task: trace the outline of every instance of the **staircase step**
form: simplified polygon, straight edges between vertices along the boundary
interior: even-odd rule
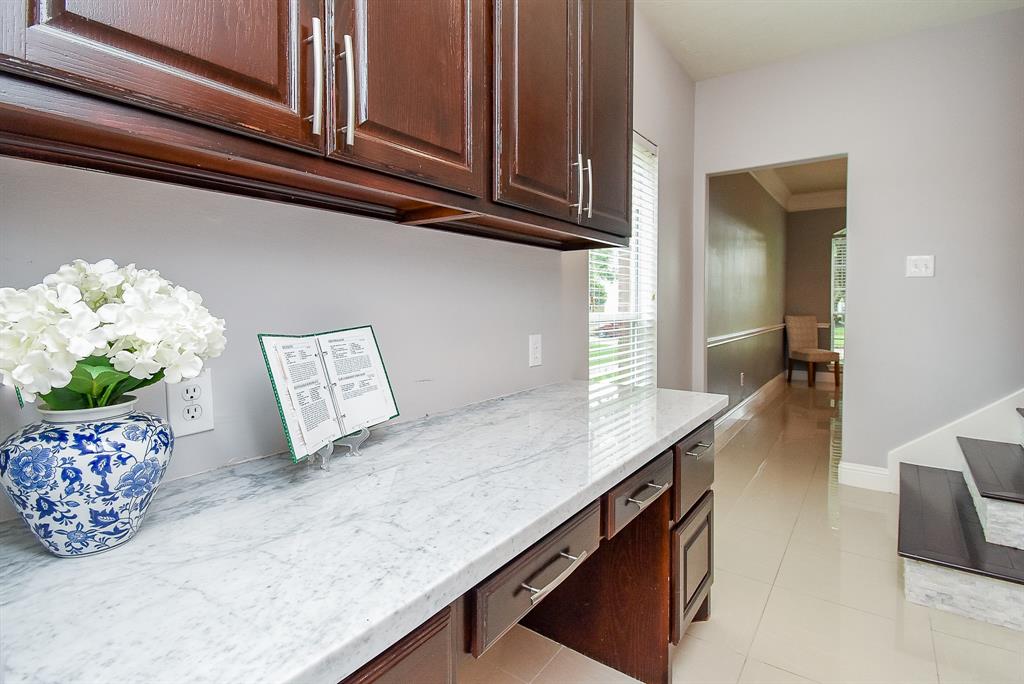
[[[1024,407],[1020,407],[1016,409],[1016,410],[1021,417],[1024,417]]]
[[[962,472],[902,463],[900,469],[900,497],[898,553],[904,560],[905,590],[908,600],[1024,631],[1024,550],[996,544],[987,541]]]
[[[964,571],[1024,585],[1024,551],[986,541],[971,497],[961,472],[901,463],[900,475],[899,555]]]
[[[1024,447],[1017,444],[962,437],[957,437],[958,441],[980,495],[983,497],[1024,504]]]

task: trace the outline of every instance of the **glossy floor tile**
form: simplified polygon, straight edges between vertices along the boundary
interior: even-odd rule
[[[1024,684],[1024,633],[909,603],[903,599],[901,567],[896,551],[898,501],[895,495],[838,485],[837,472],[842,424],[834,390],[826,386],[814,390],[796,385],[765,404],[760,412],[729,425],[729,441],[716,449],[715,572],[710,621],[692,624],[679,646],[672,649],[673,684],[904,683]],[[499,684],[632,682],[627,677],[519,627],[475,665],[476,673],[493,675],[467,681]]]

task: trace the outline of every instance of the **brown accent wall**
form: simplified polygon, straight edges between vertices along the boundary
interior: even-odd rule
[[[706,330],[709,337],[729,334],[760,327],[781,324],[785,311],[786,212],[748,173],[739,173],[709,178],[709,198],[706,297]],[[730,409],[783,370],[783,332],[776,331],[707,349],[707,378],[709,391],[730,395]],[[744,386],[740,387],[739,372],[746,374]]]
[[[846,226],[846,208],[833,208],[789,213],[787,217],[786,239],[785,300],[786,314],[814,314],[820,323],[830,323],[831,263],[831,240],[834,233]],[[820,329],[819,334],[819,347],[830,348],[829,330]]]

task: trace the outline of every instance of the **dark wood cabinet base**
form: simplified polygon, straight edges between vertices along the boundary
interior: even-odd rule
[[[666,684],[670,681],[669,638],[669,538],[667,530],[671,497],[662,496],[613,538],[603,542],[597,552],[551,595],[522,621],[525,626],[587,656],[648,684]]]
[[[0,155],[61,164],[377,218],[401,223],[408,222],[448,231],[563,250],[626,245],[626,238],[491,202],[487,198],[471,197],[376,171],[275,145],[132,106],[13,75],[0,73]]]

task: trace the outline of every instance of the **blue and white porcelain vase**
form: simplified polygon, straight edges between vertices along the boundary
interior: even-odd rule
[[[111,406],[78,410],[53,411],[40,407],[43,421],[29,425],[11,435],[0,447],[0,479],[9,497],[34,535],[53,554],[64,557],[81,556],[111,549],[128,541],[137,533],[152,499],[163,477],[172,452],[174,439],[170,426],[161,417],[135,410],[136,397],[125,396],[121,402]]]

